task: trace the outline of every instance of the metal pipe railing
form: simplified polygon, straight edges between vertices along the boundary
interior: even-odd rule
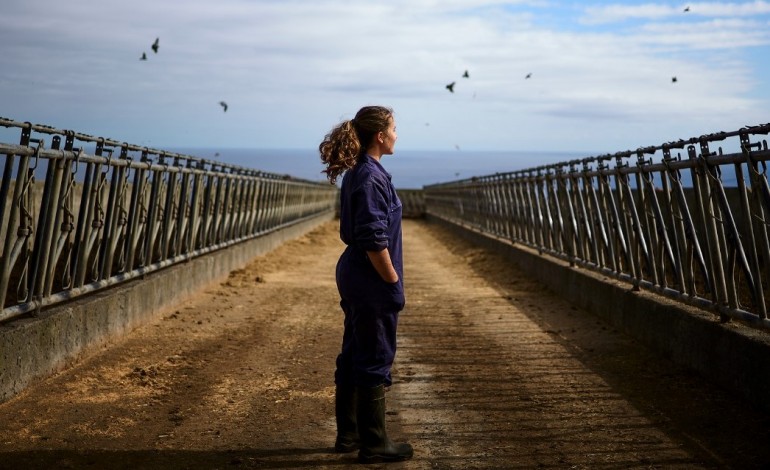
[[[337,189],[327,183],[308,181],[74,132],[0,118],[0,126],[20,131],[19,144],[0,143],[0,154],[5,157],[0,184],[0,237],[2,241],[0,257],[0,321],[68,300],[267,233],[314,216],[334,211]],[[86,152],[84,145],[93,145],[93,152]]]
[[[770,158],[767,141],[760,138],[770,132],[770,123],[627,151],[426,186],[424,193],[427,214],[533,248],[538,251],[630,283],[637,289],[644,288],[717,313],[722,320],[739,319],[759,328],[770,329],[767,300],[770,275],[770,243],[768,235],[770,196],[766,163]],[[734,152],[712,151],[711,145],[722,141],[738,149]]]

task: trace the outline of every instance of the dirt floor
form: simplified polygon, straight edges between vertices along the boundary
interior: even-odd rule
[[[409,440],[415,447],[415,459],[386,467],[410,469],[567,468],[770,468],[770,419],[694,375],[653,354],[585,312],[569,305],[490,253],[471,246],[425,222],[409,220],[404,224],[407,306],[401,318],[394,384],[387,392],[390,437]],[[75,468],[146,469],[345,468],[356,465],[355,454],[334,454],[333,366],[341,338],[342,317],[332,273],[341,248],[334,221],[261,257],[190,299],[165,311],[157,320],[107,348],[95,351],[75,366],[31,388],[0,407],[0,468]]]

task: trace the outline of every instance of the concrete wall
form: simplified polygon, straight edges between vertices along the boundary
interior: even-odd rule
[[[630,336],[639,340],[653,350],[677,363],[696,371],[713,382],[735,394],[737,398],[750,401],[760,408],[770,411],[770,345],[770,335],[737,323],[720,323],[717,316],[646,291],[632,291],[630,285],[584,269],[572,267],[567,263],[552,257],[539,254],[534,250],[432,217],[428,215],[428,221],[442,225],[477,245],[492,249],[553,291],[575,305],[599,317]]]
[[[154,319],[163,308],[178,302],[208,284],[226,276],[232,271],[244,266],[252,259],[275,248],[286,241],[300,236],[322,223],[334,219],[334,213],[330,212],[295,224],[274,232],[151,274],[140,280],[134,280],[103,291],[99,291],[71,303],[45,310],[33,318],[21,318],[0,326],[0,402],[6,401],[29,385],[66,367],[100,346]]]

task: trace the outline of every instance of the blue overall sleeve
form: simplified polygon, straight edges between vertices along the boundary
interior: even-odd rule
[[[355,190],[352,196],[354,212],[353,236],[356,245],[366,251],[380,251],[388,247],[388,229],[390,208],[388,188],[375,178],[372,178]]]

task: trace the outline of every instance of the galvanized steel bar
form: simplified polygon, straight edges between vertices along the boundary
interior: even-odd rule
[[[770,158],[765,136],[770,133],[770,123],[621,152],[522,170],[431,185],[424,188],[426,213],[494,235],[630,283],[636,288],[648,289],[689,304],[715,312],[723,320],[738,319],[759,328],[770,329],[770,321],[767,317],[770,271],[770,191],[766,163]],[[736,151],[710,150],[712,146],[724,142],[740,150]],[[722,173],[736,177],[728,180]]]
[[[20,144],[0,143],[0,155],[5,157],[0,184],[0,300],[3,306],[0,317],[3,321],[81,296],[264,234],[317,215],[334,211],[337,191],[336,186],[273,174],[70,131],[0,118],[0,126],[20,131]],[[37,173],[44,174],[44,184],[36,184]],[[44,147],[47,139],[51,142],[51,148]]]

